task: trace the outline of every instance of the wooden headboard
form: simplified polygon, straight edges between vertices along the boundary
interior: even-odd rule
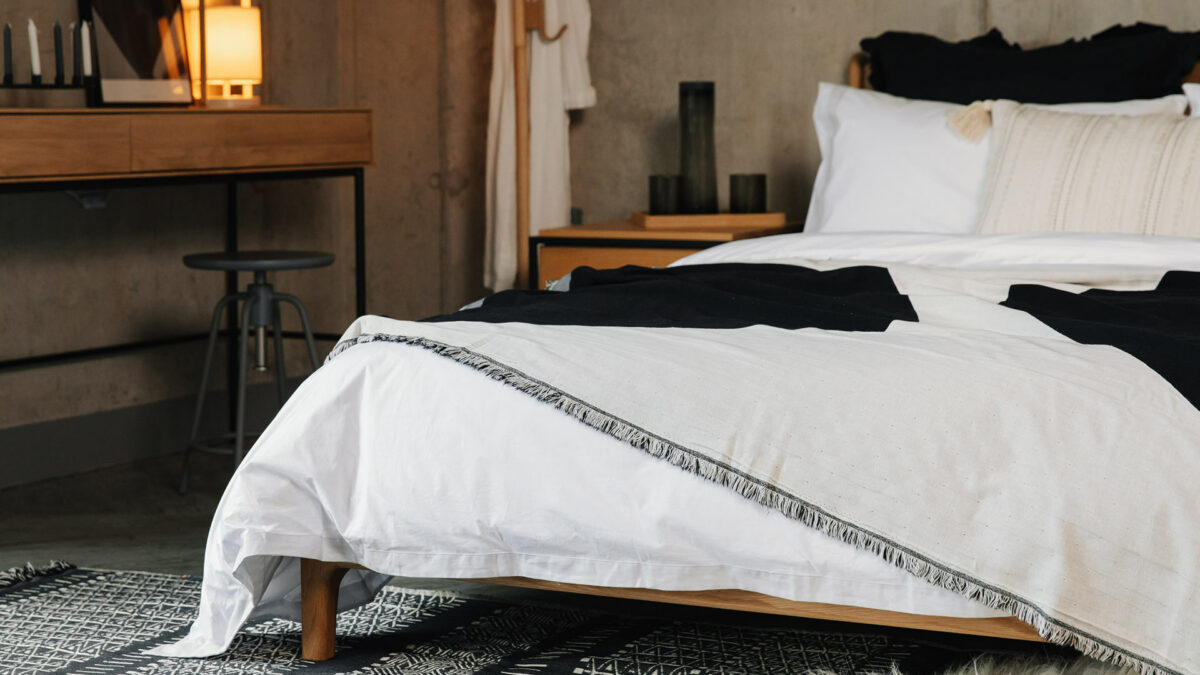
[[[861,89],[869,88],[870,58],[866,52],[857,52],[850,57],[847,80],[849,86]],[[1197,62],[1189,74],[1183,78],[1183,82],[1200,83],[1200,62]]]
[[[870,63],[870,58],[868,54],[864,52],[857,52],[850,57],[848,72],[847,82],[850,87],[861,89],[868,88],[868,83]]]

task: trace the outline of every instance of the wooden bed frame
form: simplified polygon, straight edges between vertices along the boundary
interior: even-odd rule
[[[923,615],[822,603],[793,601],[757,593],[731,589],[704,591],[665,591],[649,589],[604,587],[544,581],[520,577],[468,579],[481,583],[609,597],[753,612],[807,618],[1036,642],[1046,642],[1031,626],[1013,617],[983,618],[964,618]],[[302,559],[302,657],[316,662],[334,657],[336,618],[339,584],[349,569],[365,569],[358,564]],[[522,97],[527,96],[527,79],[518,78],[518,165],[520,228],[519,237],[528,237],[528,129],[522,130],[521,122],[528,124],[527,105],[522,105]],[[513,0],[518,71],[524,68],[526,31],[544,29],[544,20],[540,18],[541,3],[536,0]],[[847,74],[848,84],[856,88],[868,88],[869,58],[864,52],[851,56]],[[1184,82],[1200,82],[1199,62]],[[526,270],[528,261],[523,260],[520,268]],[[518,252],[526,252],[528,247],[518,246]]]
[[[1031,626],[1013,617],[981,618],[960,618],[922,615],[824,603],[793,601],[753,592],[729,589],[705,591],[663,591],[650,589],[605,587],[544,581],[520,577],[465,579],[472,582],[618,598],[648,601],[883,626],[1037,642],[1045,642]],[[365,569],[358,564],[301,559],[302,612],[302,658],[315,661],[328,660],[334,656],[336,619],[339,583],[349,569]]]

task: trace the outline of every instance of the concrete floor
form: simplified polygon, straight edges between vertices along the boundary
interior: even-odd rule
[[[206,538],[211,519],[233,468],[229,457],[194,454],[189,493],[182,496],[177,493],[181,456],[171,455],[75,475],[0,490],[0,570],[26,564],[44,565],[50,560],[63,560],[85,568],[136,570],[175,574],[202,574]],[[838,630],[837,624],[811,620],[741,614],[732,619],[725,611],[511,588],[453,580],[396,577],[391,583],[404,587],[449,590],[487,599],[543,602],[624,614],[769,626],[783,625],[820,630]],[[919,640],[967,657],[986,649],[1040,658],[1071,653],[1067,650],[1035,648],[1030,644],[922,633]],[[885,629],[866,629],[874,631],[912,633]]]
[[[41,566],[51,559],[65,560],[81,567],[136,570],[183,574],[201,574],[205,541],[211,519],[233,467],[228,457],[198,454],[194,458],[190,491],[183,497],[176,492],[181,460],[179,455],[160,457],[100,470],[0,490],[0,570],[30,562]]]
[[[41,567],[51,560],[63,560],[84,568],[145,571],[173,574],[202,575],[205,544],[211,520],[233,468],[229,457],[194,452],[188,493],[180,496],[176,490],[181,466],[181,455],[164,456],[85,473],[0,490],[0,570],[32,563]],[[395,577],[391,583],[402,587],[452,591],[495,600],[561,602],[618,612],[628,608],[644,613],[647,603],[581,596],[568,596],[556,593],[444,579]]]
[[[194,453],[188,494],[180,496],[177,489],[182,456],[172,455],[0,490],[0,570],[32,563],[39,567],[51,560],[63,560],[85,568],[134,570],[176,574],[202,575],[205,544],[211,520],[233,468],[229,457]],[[411,588],[450,590],[496,599],[544,599],[562,597],[558,594],[450,580],[396,577],[391,583]]]

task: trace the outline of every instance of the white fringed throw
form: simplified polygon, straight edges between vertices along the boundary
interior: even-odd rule
[[[919,577],[1024,619],[1051,641],[1072,646],[1088,655],[1151,673],[1200,673],[1200,504],[1196,486],[1200,471],[1200,412],[1146,364],[1113,346],[1079,344],[1054,332],[1026,313],[999,306],[1013,279],[984,272],[939,273],[893,266],[891,274],[921,316],[921,323],[895,322],[885,333],[755,327],[733,329],[543,326],[515,323],[415,323],[368,316],[353,324],[332,357],[363,342],[390,341],[428,349],[502,381],[593,427],[849,543],[869,550]],[[1084,290],[1094,278],[1125,288],[1157,284],[1116,269],[1091,269],[1051,280],[1061,288]]]

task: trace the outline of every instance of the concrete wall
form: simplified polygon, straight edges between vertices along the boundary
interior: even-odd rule
[[[484,142],[493,8],[491,0],[262,0],[265,68],[264,104],[372,107],[375,112],[376,163],[366,174],[368,311],[410,319],[451,309],[481,294]],[[0,197],[0,360],[205,330],[213,305],[223,292],[221,274],[190,271],[179,260],[185,254],[223,247],[226,189],[209,186],[112,190],[102,194],[106,207],[88,211],[65,192]],[[54,474],[55,469],[78,470],[152,453],[180,451],[183,441],[162,442],[187,426],[203,351],[199,342],[33,368],[0,371],[0,487]],[[340,333],[354,317],[352,190],[349,179],[248,183],[239,188],[240,245],[244,248],[309,248],[333,251],[340,260],[332,268],[274,275],[274,284],[305,299],[317,331]],[[76,0],[8,0],[0,5],[0,21],[14,24],[16,77],[27,80],[28,58],[22,47],[26,16],[45,26],[76,20]],[[79,94],[0,93],[0,106],[80,106]],[[289,373],[308,371],[302,342],[288,341]],[[154,433],[132,433],[127,427],[130,420],[160,419]],[[42,42],[43,64],[53,64],[48,29]],[[112,430],[98,452],[97,428]]]
[[[646,208],[648,174],[678,172],[677,82],[687,80],[716,81],[718,183],[722,208],[727,205],[728,173],[767,173],[769,206],[798,221],[804,217],[819,156],[810,116],[818,81],[845,82],[848,56],[857,50],[859,39],[891,29],[928,32],[950,40],[973,36],[996,25],[1010,38],[1029,46],[1089,35],[1114,24],[1143,20],[1167,25],[1177,30],[1200,30],[1200,2],[1189,0],[744,0],[604,0],[594,2],[590,67],[600,102],[576,117],[571,134],[573,200],[588,221],[626,218],[631,210]]]

